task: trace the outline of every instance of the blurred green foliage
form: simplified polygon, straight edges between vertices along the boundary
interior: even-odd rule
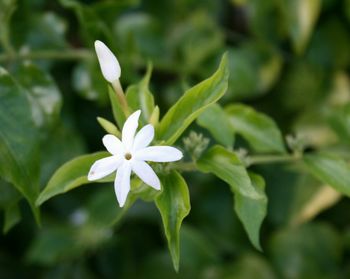
[[[350,0],[203,0],[117,0],[55,0],[0,0],[0,205],[3,234],[0,238],[0,278],[127,278],[274,279],[329,279],[350,277],[350,201],[340,193],[349,195],[350,108]],[[143,202],[153,193],[145,193],[128,211],[118,208],[112,188],[108,183],[93,184],[53,198],[38,209],[34,201],[59,166],[76,156],[101,150],[100,140],[104,132],[97,123],[96,115],[112,120],[108,89],[101,75],[93,49],[95,39],[103,40],[117,55],[122,68],[122,82],[130,96],[142,91],[148,99],[148,109],[158,103],[161,116],[193,85],[213,74],[224,52],[228,52],[229,79],[228,90],[219,103],[226,107],[212,106],[188,129],[203,133],[213,144],[215,140],[232,149],[245,148],[257,152],[285,152],[283,135],[289,135],[286,141],[290,150],[306,149],[306,153],[320,150],[333,155],[318,153],[305,156],[304,161],[293,164],[253,165],[252,170],[264,178],[246,170],[232,150],[211,153],[218,146],[210,147],[198,163],[199,168],[215,174],[228,183],[230,188],[213,176],[189,172],[184,174],[190,192],[191,210],[181,229],[179,274],[174,271],[161,224],[161,217],[154,204]],[[249,236],[255,246],[259,247],[259,227],[266,214],[260,235],[261,252],[256,251],[243,229],[252,224],[240,223],[243,207],[258,207],[259,217]],[[238,172],[255,183],[247,186],[263,192],[256,203],[251,203],[245,192],[239,195],[234,174]],[[235,160],[234,168],[226,172],[220,163]],[[340,191],[333,200],[324,187]],[[234,128],[221,133],[215,123],[227,128],[231,122]],[[182,219],[188,212],[190,204],[184,200]],[[178,224],[170,216],[167,225],[177,229]],[[75,187],[77,181],[66,181],[67,190]],[[186,191],[186,184],[178,177],[182,191]],[[167,207],[159,197],[156,207]],[[161,133],[165,134],[167,125],[161,123]],[[168,139],[175,142],[177,135],[171,134]],[[317,209],[309,216],[309,207]],[[136,108],[140,103],[136,101],[131,106]],[[177,145],[186,148],[179,139]],[[233,215],[233,206],[239,216]],[[264,209],[268,198],[268,211]],[[172,122],[170,117],[162,122]],[[170,192],[169,198],[177,199]],[[233,200],[230,190],[236,194]]]

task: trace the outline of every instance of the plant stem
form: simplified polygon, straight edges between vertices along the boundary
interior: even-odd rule
[[[0,33],[2,33],[0,37],[0,39],[2,46],[6,53],[7,54],[3,56],[7,56],[10,60],[14,57],[15,57],[15,52],[11,44],[10,43],[8,36],[8,31],[7,29],[5,30],[0,30]]]
[[[266,164],[294,162],[299,160],[303,157],[302,156],[301,154],[295,154],[291,155],[287,154],[289,155],[271,155],[253,156],[247,157],[245,161],[246,161],[246,166],[248,167],[252,165]]]
[[[294,162],[299,160],[302,158],[302,154],[292,154],[290,155],[268,155],[254,156],[248,157],[244,160],[246,168],[247,167],[249,167],[253,165],[266,164],[283,163]],[[183,171],[187,172],[196,171],[197,169],[195,162],[178,162],[172,164],[168,166],[167,170],[173,170]]]
[[[122,109],[126,117],[128,117],[130,113],[129,110],[128,104],[122,87],[120,83],[119,79],[115,81],[111,83],[111,84],[113,88],[116,93],[118,99],[120,103]]]
[[[89,58],[93,55],[92,54],[91,52],[85,49],[81,49],[73,50],[69,49],[71,50],[64,50],[60,51],[54,50],[44,50],[36,51],[25,53],[15,53],[10,55],[8,54],[0,54],[0,62],[8,62],[18,60],[38,60],[42,59],[55,60],[77,60]]]
[[[170,165],[169,164],[168,170],[173,170],[171,169],[182,171],[188,171],[188,172],[192,171],[196,171],[197,169],[196,164],[193,162],[176,162],[178,163],[174,163]]]
[[[16,9],[16,5],[12,3],[7,1],[7,4],[5,0],[5,3],[0,6],[2,10],[0,15],[1,19],[0,34],[0,42],[3,48],[7,55],[7,56],[12,57],[15,55],[15,51],[12,45],[10,40],[9,27],[10,21],[12,16]]]

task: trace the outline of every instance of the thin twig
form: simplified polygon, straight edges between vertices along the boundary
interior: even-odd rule
[[[69,49],[71,50],[43,50],[24,53],[18,53],[10,55],[6,54],[0,54],[0,62],[6,62],[22,60],[39,60],[43,59],[52,60],[75,60],[86,59],[92,57],[92,52],[88,50],[84,49],[79,49],[75,50]]]

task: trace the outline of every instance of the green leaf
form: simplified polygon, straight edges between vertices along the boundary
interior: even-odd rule
[[[1,191],[0,200],[0,209],[4,209],[12,204],[17,202],[21,199],[21,195],[20,194],[13,185],[1,179],[0,180],[0,193]]]
[[[178,172],[174,171],[168,174],[160,176],[163,190],[161,194],[156,197],[155,202],[160,212],[163,222],[166,237],[168,241],[168,245],[175,270],[179,271],[179,265],[180,255],[179,251],[180,235],[179,237],[181,223],[185,217],[189,214],[190,208],[190,203],[188,187],[183,177]]]
[[[121,130],[126,119],[119,101],[115,91],[114,90],[111,86],[108,86],[108,91],[111,104],[112,108],[113,115],[115,120],[118,125],[119,129]]]
[[[287,109],[289,111],[298,111],[311,112],[317,108],[315,100],[319,100],[324,92],[324,80],[329,78],[326,71],[320,71],[317,65],[320,58],[316,58],[314,63],[307,62],[306,59],[294,59],[293,61],[283,75],[283,82],[280,83],[276,90],[281,93],[281,98],[283,101],[284,106],[283,110]],[[281,112],[280,108],[276,107],[276,112]],[[317,57],[323,57],[323,53],[316,56]],[[317,116],[314,120],[319,120]],[[304,93],[308,91],[308,95]],[[316,113],[320,116],[319,112]]]
[[[59,168],[53,175],[44,190],[40,194],[36,202],[38,206],[40,205],[50,198],[56,195],[64,193],[77,187],[84,184],[93,183],[87,179],[87,175],[93,163],[97,160],[108,156],[108,152],[98,152],[96,153],[90,154],[77,157],[66,163]]]
[[[139,0],[102,1],[98,1],[93,3],[84,3],[78,0],[59,0],[60,4],[65,8],[70,9],[74,11],[79,21],[79,25],[84,39],[88,42],[91,46],[95,40],[104,38],[109,39],[109,42],[113,42],[114,36],[112,32],[113,28],[111,26],[118,17],[117,15],[125,9],[129,7],[133,7],[139,3]],[[117,38],[118,46],[120,43],[120,37]],[[133,14],[130,14],[127,18]]]
[[[159,121],[159,113],[160,115],[159,107],[156,105],[153,110],[151,115],[149,119],[149,123],[155,127],[158,125]]]
[[[247,98],[255,95],[258,90],[259,70],[257,67],[258,59],[254,59],[257,54],[258,53],[245,46],[238,48],[229,48],[228,53],[230,58],[228,67],[230,72],[229,81],[229,87],[228,94],[223,98],[231,97],[237,99]]]
[[[281,133],[274,121],[271,118],[264,114],[260,113],[249,107],[241,104],[228,105],[225,109],[228,115],[234,130],[245,138],[249,143],[256,151],[263,152],[278,152],[282,153],[285,152],[285,149]]]
[[[15,225],[19,222],[21,218],[18,204],[21,198],[20,194],[11,184],[4,181],[0,179],[0,193],[1,191],[0,200],[0,209],[3,209],[5,214],[4,218],[3,233],[5,234]]]
[[[120,133],[121,134],[117,127],[111,122],[102,117],[97,117],[97,120],[98,122],[105,131],[110,134],[114,135],[118,137],[120,137]]]
[[[5,27],[4,26],[4,25],[8,25],[12,15],[16,8],[16,0],[6,0],[0,2],[0,21],[1,25],[0,30]],[[7,26],[6,27],[7,29]]]
[[[253,186],[260,196],[258,199],[254,199],[244,196],[239,193],[235,194],[235,205],[234,203],[235,210],[239,218],[242,222],[248,234],[249,238],[256,248],[257,247],[260,251],[261,249],[259,238],[259,232],[263,221],[266,216],[267,212],[267,197],[265,193],[265,184],[264,179],[260,176],[252,173],[248,173],[250,178]]]
[[[16,24],[11,24],[11,40],[13,44],[19,48],[22,47],[29,47],[29,51],[40,52],[44,51],[44,52],[52,50],[69,51],[66,39],[66,31],[68,25],[65,18],[60,16],[52,11],[52,10],[44,12],[44,11],[34,7],[25,14],[20,8],[15,14]],[[52,59],[45,59],[35,58],[36,62],[46,69],[53,64]],[[18,5],[22,8],[23,5]]]
[[[5,209],[5,218],[4,222],[3,231],[5,234],[14,226],[21,220],[21,216],[20,209],[17,201]]]
[[[228,147],[232,147],[234,140],[234,132],[230,122],[228,116],[222,108],[218,104],[214,104],[210,106],[198,117],[197,122],[199,125],[209,130],[213,137],[220,143]]]
[[[237,259],[231,263],[233,264],[225,265],[223,267],[222,274],[217,278],[224,279],[253,279],[251,278],[258,279],[276,279],[278,278],[272,265],[263,255],[258,255],[257,253],[253,253],[246,251],[241,255]]]
[[[282,0],[282,6],[284,14],[286,18],[286,22],[290,38],[291,38],[295,52],[299,54],[303,52],[308,42],[313,30],[315,24],[320,13],[321,7],[321,0]]]
[[[54,172],[62,165],[66,162],[72,159],[85,153],[86,152],[85,143],[81,135],[79,130],[76,129],[69,124],[69,118],[65,118],[65,123],[57,123],[54,127],[49,130],[50,132],[45,139],[45,144],[41,146],[41,157],[40,180],[40,185],[45,186],[48,182]],[[69,143],[67,143],[67,139],[69,139]]]
[[[141,116],[145,123],[149,123],[152,113],[154,109],[154,99],[152,94],[149,89],[149,83],[152,72],[152,65],[148,63],[147,71],[144,77],[137,85],[133,85],[129,86],[126,92],[126,96],[128,103],[129,107],[134,111],[141,109],[142,113]]]
[[[29,99],[32,105],[32,112],[34,121],[36,125],[40,127],[44,125],[44,124],[48,125],[53,123],[59,116],[60,111],[62,102],[61,97],[59,90],[51,76],[46,72],[42,70],[34,64],[29,63],[25,63],[20,65],[17,73],[18,79],[22,86],[28,90],[29,94]]]
[[[97,14],[95,9],[90,5],[86,5],[75,0],[59,0],[60,4],[66,8],[71,9],[75,12],[80,24],[82,31],[84,39],[90,44],[92,44],[96,38],[101,38],[103,37],[112,38],[112,35],[110,29],[98,14]]]
[[[93,101],[97,101],[101,104],[107,104],[109,101],[108,91],[106,91],[106,81],[103,79],[99,65],[96,61],[95,57],[91,57],[91,59],[86,59],[80,63],[76,65],[73,71],[72,78],[72,83],[74,88],[80,96],[88,100]]]
[[[343,160],[333,155],[318,153],[319,154],[305,155],[304,157],[304,161],[308,171],[314,176],[323,182],[334,188],[336,190],[350,197],[350,166]]]
[[[216,145],[211,148],[204,153],[197,162],[197,166],[200,171],[207,173],[212,173],[230,185],[234,193],[239,193],[244,196],[254,198],[260,198],[261,196],[259,192],[252,186],[251,181],[247,172],[244,166],[235,153],[227,150],[223,146]]]
[[[37,220],[40,214],[34,204],[39,191],[39,140],[38,132],[31,118],[31,108],[27,98],[27,92],[16,83],[12,78],[4,69],[0,68],[0,160],[0,177],[14,185],[17,189],[28,201]]]
[[[207,231],[204,234],[205,229],[197,223],[191,225],[186,222],[186,223],[182,225],[180,234],[181,240],[180,248],[181,250],[181,255],[180,264],[182,264],[184,268],[180,272],[180,279],[182,274],[187,274],[188,267],[195,270],[199,269],[204,266],[210,265],[211,263],[219,261],[221,256],[220,252],[222,251],[216,243],[212,239],[212,235],[208,234]],[[186,277],[191,278],[192,276]]]
[[[87,206],[87,223],[93,226],[102,228],[106,227],[110,227],[119,221],[126,212],[128,208],[132,205],[135,200],[133,197],[129,197],[124,207],[122,208],[119,207],[113,187],[110,187],[110,185],[106,185],[103,189],[99,189],[89,200]]]
[[[1,1],[0,4],[0,45],[1,45],[3,49],[8,50],[6,51],[11,52],[13,51],[10,43],[10,22],[13,14],[16,9],[16,0],[8,0],[6,1]]]
[[[57,225],[55,226],[47,227],[39,232],[36,237],[32,242],[26,256],[27,261],[43,265],[52,265],[62,261],[63,259],[68,260],[74,259],[76,257],[81,256],[84,248],[77,237],[77,228],[73,227],[68,227],[67,225],[63,225],[59,226]]]
[[[350,123],[350,104],[344,104],[346,105],[340,107],[338,106],[333,110],[331,110],[329,115],[328,118],[331,126],[333,130],[337,133],[339,140],[340,140],[346,144],[350,144],[350,125],[347,123]],[[350,91],[350,85],[349,83],[349,88],[343,88],[341,89],[345,91],[343,92]],[[347,82],[343,82],[344,85],[347,86]],[[344,78],[348,78],[346,77],[344,76]]]
[[[258,234],[261,223],[266,213],[266,197],[263,191],[264,187],[262,179],[257,176],[252,176],[253,184],[244,166],[236,155],[236,154],[220,146],[215,146],[210,149],[198,160],[197,165],[198,169],[203,172],[208,172],[212,173],[216,176],[230,185],[231,190],[235,195],[236,204],[235,209],[247,232],[250,239],[256,248],[260,249]]]
[[[206,13],[201,9],[193,9],[186,18],[182,19],[181,24],[178,24],[175,32],[171,32],[169,37],[172,43],[172,47],[176,47],[177,57],[178,61],[182,61],[182,72],[188,73],[192,73],[195,71],[203,71],[205,63],[209,58],[220,53],[224,46],[224,32],[210,15],[210,13]]]
[[[129,198],[132,202],[132,200],[141,199],[144,201],[149,202],[154,201],[154,200],[160,193],[160,191],[154,189],[148,185],[147,185],[141,180],[136,176],[131,180],[131,187],[130,196],[127,201],[128,204]]]
[[[226,91],[228,83],[228,78],[229,74],[227,64],[227,55],[225,54],[222,59],[218,70],[209,78],[189,89],[177,102],[177,103],[170,108],[161,121],[157,133],[158,139],[163,140],[168,144],[173,144],[184,131],[200,114],[205,108],[219,100],[223,96]]]
[[[27,254],[27,259],[34,262],[44,264],[56,264],[62,261],[62,259],[75,259],[79,257],[84,253],[95,250],[106,242],[111,239],[113,232],[111,227],[118,223],[136,199],[134,196],[128,199],[124,207],[120,208],[117,202],[113,187],[109,185],[104,185],[98,189],[91,195],[86,203],[80,203],[79,207],[70,215],[68,221],[61,222],[49,223],[36,235]]]
[[[258,97],[268,92],[278,79],[282,68],[282,63],[283,61],[280,55],[276,50],[276,49],[269,44],[265,44],[257,41],[247,41],[239,46],[231,47],[228,51],[230,59],[229,60],[229,69],[230,73],[228,94],[224,95],[226,99],[230,98],[230,100],[245,100]]]
[[[311,223],[300,226],[292,227],[288,226],[278,231],[271,236],[269,242],[269,254],[276,270],[279,274],[279,278],[319,278],[325,279],[336,278],[339,270],[343,252],[343,236],[329,223],[323,222],[321,223]]]
[[[87,218],[86,223],[90,226],[103,229],[111,227],[120,221],[125,214],[138,198],[145,199],[145,198],[149,201],[153,201],[155,196],[159,194],[159,191],[155,190],[149,186],[144,184],[142,181],[135,176],[131,180],[131,190],[128,195],[125,205],[121,208],[118,203],[113,185],[106,185],[103,189],[99,189],[89,200],[87,204]]]

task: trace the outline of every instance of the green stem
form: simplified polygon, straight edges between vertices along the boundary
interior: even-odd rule
[[[253,165],[265,164],[282,163],[294,162],[299,160],[303,157],[302,156],[301,154],[297,154],[293,155],[287,154],[289,155],[271,155],[253,156],[247,157],[245,161],[246,161],[246,165],[247,167]]]
[[[118,99],[120,103],[122,109],[126,117],[128,117],[130,113],[127,101],[122,87],[120,83],[119,79],[115,81],[111,83],[111,84],[113,88],[116,93]]]
[[[15,51],[12,45],[10,40],[9,27],[10,21],[13,14],[16,9],[16,5],[14,5],[10,3],[3,3],[6,5],[1,5],[2,10],[0,16],[2,17],[0,29],[0,42],[3,48],[7,55],[7,56],[12,57],[15,55]]]
[[[61,51],[53,50],[44,50],[36,51],[25,53],[16,53],[9,55],[8,53],[4,54],[0,54],[0,62],[7,62],[19,60],[38,60],[42,59],[53,60],[77,60],[89,58],[93,55],[90,51],[83,49],[79,49],[77,50],[59,50]]]
[[[2,39],[0,39],[2,46],[6,53],[7,54],[2,56],[7,56],[9,59],[10,60],[14,58],[15,56],[15,51],[11,44],[10,43],[8,37],[7,30],[0,30],[1,33],[2,31],[2,35],[0,37]],[[0,56],[1,58],[1,54]]]
[[[172,170],[185,171],[189,172],[198,170],[197,169],[196,164],[193,162],[176,162],[178,163],[174,163],[170,165],[169,164],[168,170]]]
[[[246,167],[253,166],[251,165],[267,164],[282,163],[295,162],[301,159],[302,159],[302,154],[291,154],[289,155],[270,155],[252,156],[248,157],[244,160],[245,162]],[[167,170],[174,170],[183,171],[187,172],[196,171],[197,169],[195,162],[178,162],[172,164],[168,166]]]
[[[266,164],[283,163],[294,162],[299,160],[302,159],[302,154],[289,154],[287,155],[270,155],[252,156],[248,157],[244,160],[245,162],[245,166],[248,167],[253,165]],[[184,172],[190,172],[198,170],[194,161],[191,162],[179,162],[173,163],[167,166],[166,170],[168,171],[172,170],[176,170]]]

